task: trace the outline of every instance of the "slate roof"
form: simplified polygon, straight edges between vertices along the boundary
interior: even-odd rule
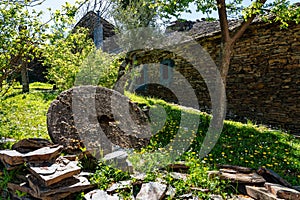
[[[196,22],[193,26],[193,28],[188,31],[191,36],[195,38],[200,38],[214,35],[220,32],[221,30],[220,26],[219,21],[198,21],[200,22]],[[242,21],[243,20],[231,20],[227,23],[229,24],[229,29],[232,30],[233,30],[241,25]]]
[[[94,31],[98,17],[96,13],[92,11],[89,11],[86,15],[81,18],[79,22],[75,25],[74,29],[76,29],[76,27],[84,27],[89,29],[89,37],[93,38]],[[115,27],[105,19],[101,18],[101,23],[103,26],[103,31],[104,39],[105,39],[114,35],[115,35]]]

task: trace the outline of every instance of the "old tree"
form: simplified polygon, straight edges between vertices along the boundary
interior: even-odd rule
[[[228,1],[222,0],[184,0],[180,1],[174,0],[162,0],[153,5],[154,7],[158,7],[161,13],[160,14],[166,17],[172,15],[178,17],[180,13],[185,11],[190,12],[189,7],[190,3],[194,3],[197,7],[197,11],[200,11],[204,14],[209,14],[216,10],[218,14],[218,19],[220,24],[222,37],[220,53],[220,59],[218,63],[219,70],[225,86],[226,86],[226,79],[230,65],[230,61],[234,46],[236,42],[243,34],[256,17],[259,16],[264,20],[271,22],[280,22],[283,28],[288,28],[288,22],[293,22],[298,23],[300,20],[300,7],[296,4],[292,4],[287,0],[275,0],[270,2],[266,0],[251,0],[250,6],[244,8],[243,4],[247,1],[239,0],[232,0]],[[230,32],[228,22],[231,17],[244,19],[241,26],[233,32]]]
[[[62,6],[61,10],[50,11],[50,16],[48,21],[42,21],[43,11],[35,11],[35,6],[43,4],[45,0],[2,0],[0,3],[0,97],[6,93],[15,82],[17,76],[21,74],[23,93],[29,92],[29,81],[27,73],[28,67],[33,61],[37,61],[46,65],[51,70],[48,70],[48,80],[55,82],[66,82],[64,77],[56,76],[59,74],[66,76],[67,72],[72,78],[76,72],[76,66],[79,66],[84,58],[92,47],[91,42],[86,40],[86,35],[83,30],[80,32],[70,32],[70,27],[74,22],[75,14],[82,5],[80,2],[73,5],[66,3]],[[79,53],[78,49],[82,50]],[[73,46],[75,42],[77,45]]]

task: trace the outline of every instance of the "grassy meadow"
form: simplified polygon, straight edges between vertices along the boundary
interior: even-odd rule
[[[217,143],[209,154],[200,160],[198,154],[207,130],[211,116],[205,113],[183,108],[173,104],[169,104],[161,100],[140,97],[132,94],[128,94],[129,98],[140,104],[150,106],[151,108],[159,106],[164,108],[167,118],[162,128],[152,137],[149,145],[140,151],[140,153],[147,152],[162,148],[173,140],[180,126],[181,116],[190,116],[198,118],[200,122],[199,128],[195,127],[195,139],[190,142],[190,147],[178,160],[185,160],[191,167],[190,172],[190,176],[187,181],[176,181],[167,176],[165,178],[169,184],[173,185],[181,194],[188,192],[190,187],[207,187],[216,193],[221,193],[226,187],[226,183],[216,180],[208,180],[205,171],[214,169],[219,164],[226,164],[243,166],[257,169],[262,166],[274,171],[287,180],[293,185],[300,185],[300,140],[291,135],[279,130],[271,130],[264,126],[257,125],[250,122],[244,124],[232,121],[225,121],[224,127]],[[0,137],[12,138],[19,140],[32,137],[36,137],[50,139],[47,133],[46,120],[46,114],[50,104],[56,97],[59,93],[51,90],[51,85],[39,83],[30,84],[31,92],[28,94],[22,94],[20,89],[16,88],[3,97],[0,102]],[[91,179],[101,188],[105,188],[112,182],[128,178],[128,176],[101,164],[97,168],[96,174]],[[149,180],[159,177],[160,173],[149,172],[147,175]],[[8,145],[1,148],[10,147]]]

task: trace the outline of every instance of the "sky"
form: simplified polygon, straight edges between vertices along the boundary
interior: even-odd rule
[[[47,0],[40,6],[35,7],[36,10],[42,10],[46,13],[45,14],[43,18],[43,21],[47,21],[47,19],[49,19],[49,11],[47,11],[47,8],[51,8],[53,10],[60,9],[63,4],[65,4],[65,2],[69,2],[70,4],[74,4],[76,0]],[[196,8],[192,3],[190,7],[192,13],[185,13],[181,15],[181,18],[189,20],[194,21],[197,19],[201,19],[203,17],[207,17],[201,14],[203,13],[198,13],[196,12]],[[244,5],[246,6],[250,4],[251,2],[251,0],[244,0]],[[290,0],[291,3],[295,3],[300,1],[299,0]],[[211,17],[217,17],[216,13]],[[272,0],[268,0],[267,3],[270,2],[272,2]]]

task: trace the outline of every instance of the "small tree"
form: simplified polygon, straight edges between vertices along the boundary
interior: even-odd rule
[[[27,4],[15,2],[5,0],[0,2],[0,73],[0,84],[1,94],[6,92],[10,85],[12,85],[15,79],[15,75],[22,72],[22,78],[23,92],[29,92],[29,87],[27,73],[27,67],[30,62],[38,55],[37,50],[38,45],[42,40],[42,36],[45,31],[42,26],[42,23],[37,19],[40,17],[41,13],[30,14],[27,8]]]
[[[91,42],[87,40],[86,34],[83,32],[70,33],[70,27],[75,23],[74,18],[76,13],[82,5],[82,2],[79,2],[74,5],[67,3],[62,7],[62,10],[57,10],[51,13],[51,19],[47,22],[42,22],[40,18],[44,12],[37,12],[32,8],[36,5],[42,4],[45,0],[34,0],[16,1],[4,0],[0,2],[0,90],[0,96],[6,93],[15,81],[15,75],[21,73],[22,77],[23,92],[29,92],[29,82],[27,74],[27,68],[29,63],[34,60],[45,60],[45,62],[54,72],[56,68],[64,68],[68,64],[71,72],[73,63],[79,64],[83,58],[92,47]],[[57,70],[60,76],[69,76],[62,70]],[[50,80],[60,80],[56,76],[50,73]],[[63,57],[63,62],[59,63]],[[58,67],[58,63],[62,65]],[[32,11],[29,11],[29,6]]]
[[[213,11],[217,11],[220,25],[222,38],[221,43],[219,66],[220,73],[225,86],[230,64],[230,61],[234,46],[238,39],[241,38],[244,33],[254,19],[259,15],[269,22],[281,22],[283,27],[287,27],[288,25],[287,21],[293,21],[298,23],[300,19],[300,8],[295,5],[290,5],[290,1],[286,0],[276,0],[266,5],[266,0],[254,0],[250,6],[245,8],[242,5],[244,0],[234,0],[229,3],[224,0],[199,0],[195,1],[191,0],[184,0],[180,1],[174,0],[161,0],[152,5],[158,8],[162,16],[167,17],[171,15],[178,17],[182,11],[186,11],[190,12],[189,7],[190,3],[194,3],[197,7],[197,11],[208,14]],[[242,16],[244,20],[239,28],[235,32],[230,32],[228,23],[229,15],[238,17]],[[274,16],[270,19],[266,17],[266,14]]]

